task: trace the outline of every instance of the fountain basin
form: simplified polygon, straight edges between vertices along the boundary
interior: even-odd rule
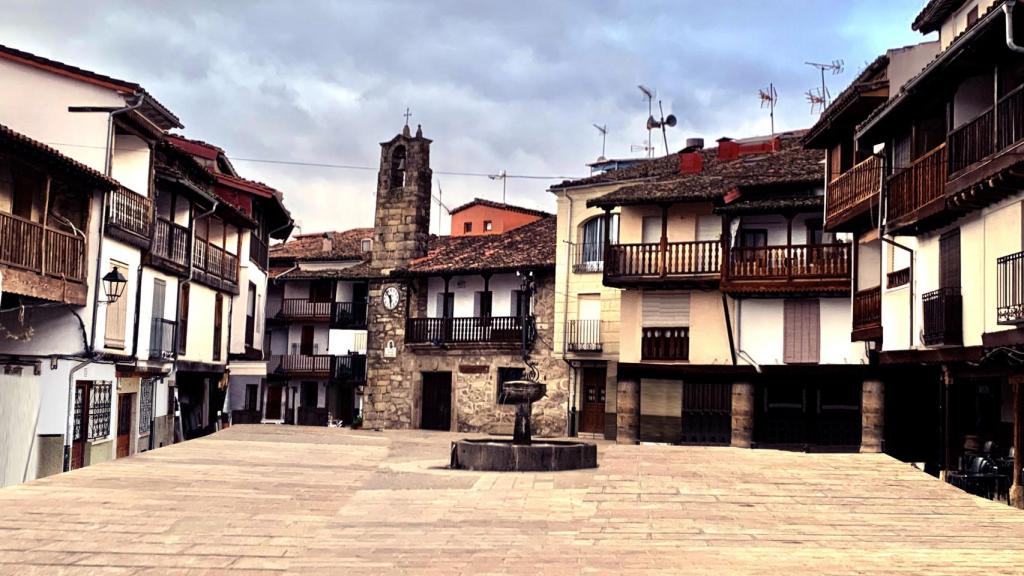
[[[464,470],[510,472],[540,472],[597,468],[597,445],[583,442],[563,441],[543,441],[530,444],[516,444],[511,441],[486,439],[474,440],[463,439],[452,443],[451,452],[451,468]]]

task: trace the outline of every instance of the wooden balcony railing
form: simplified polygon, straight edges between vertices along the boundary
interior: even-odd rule
[[[946,287],[922,295],[924,328],[923,333],[923,340],[926,345],[962,345],[962,297],[959,287]]]
[[[1024,84],[1018,87],[1004,96],[997,102],[996,109],[997,151],[1002,151],[1024,139]]]
[[[264,270],[268,267],[268,245],[255,233],[250,234],[249,251],[250,260],[255,263]]]
[[[994,107],[989,108],[968,122],[953,130],[947,136],[949,155],[949,175],[955,175],[1003,151],[1024,139],[1024,84],[1000,98]]]
[[[271,362],[272,371],[281,374],[298,374],[321,375],[326,378],[331,376],[332,372],[332,355],[320,354],[309,355],[299,354],[286,354],[272,357]]]
[[[189,235],[188,228],[159,217],[155,222],[153,240],[150,249],[152,254],[164,260],[182,267],[188,267],[187,250]]]
[[[1005,325],[1014,325],[1024,323],[1024,251],[997,258],[997,323]]]
[[[362,354],[349,354],[334,356],[334,364],[333,377],[339,381],[356,382],[361,382],[366,380],[366,356]]]
[[[826,213],[826,223],[830,228],[839,223],[840,219],[851,216],[858,205],[875,197],[880,202],[879,194],[882,182],[883,158],[873,155],[832,180],[827,186]]]
[[[909,267],[887,273],[887,288],[894,288],[906,285],[910,283],[910,275],[911,269]]]
[[[881,326],[881,286],[859,291],[854,294],[853,303],[853,326],[854,330],[859,330]]]
[[[721,265],[721,242],[715,241],[668,242],[663,251],[661,243],[621,244],[610,245],[608,257],[605,262],[605,277],[644,277],[689,276],[719,274]]]
[[[361,302],[335,302],[332,317],[332,323],[335,328],[354,328],[366,326],[367,312],[367,303],[363,301]]]
[[[641,356],[642,360],[689,360],[689,340],[688,327],[646,327],[642,329]]]
[[[175,346],[175,335],[176,321],[159,318],[153,318],[152,322],[150,338],[150,359],[169,359],[173,357]]]
[[[572,271],[576,273],[587,273],[602,272],[604,268],[604,244],[601,242],[570,244],[570,255],[572,267]]]
[[[848,278],[850,274],[850,244],[821,244],[816,245],[767,246],[747,248],[741,247],[733,248],[730,254],[728,275],[731,281],[782,279],[823,279]]]
[[[570,352],[601,352],[603,348],[602,333],[602,324],[601,320],[568,320],[566,323],[566,350]]]
[[[107,221],[108,231],[115,229],[135,237],[140,241],[148,243],[152,232],[153,214],[153,205],[151,199],[121,186],[107,194]],[[120,234],[116,234],[120,239],[128,241],[133,240]]]
[[[277,315],[281,319],[305,319],[329,321],[332,317],[332,302],[328,301],[311,301],[307,298],[283,298],[281,308]]]
[[[5,212],[0,212],[0,263],[13,267],[41,274],[45,274],[75,282],[84,282],[86,278],[85,265],[85,243],[82,238]]]
[[[890,224],[901,224],[913,219],[913,213],[929,204],[943,199],[947,174],[946,145],[942,144],[891,176],[888,180],[886,214]]]
[[[193,263],[194,269],[220,280],[224,281],[232,285],[237,285],[238,273],[238,259],[236,255],[228,253],[224,249],[197,238],[194,243],[193,250]]]
[[[463,343],[517,343],[522,340],[524,327],[524,318],[518,317],[474,317],[452,318],[408,318],[406,324],[406,342],[412,343],[454,344]]]

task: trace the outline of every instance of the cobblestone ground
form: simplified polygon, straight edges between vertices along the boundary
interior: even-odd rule
[[[431,574],[786,574],[1024,574],[1024,512],[966,495],[886,456],[801,454],[770,451],[601,444],[599,470],[550,474],[490,474],[444,470],[452,435],[442,433],[353,431],[334,429],[240,425],[213,436],[0,491],[0,574],[276,574],[280,573]]]

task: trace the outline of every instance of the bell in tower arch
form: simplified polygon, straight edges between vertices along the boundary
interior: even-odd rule
[[[398,145],[392,151],[390,170],[390,177],[389,188],[394,189],[404,187],[406,184],[405,180],[406,170],[406,148],[402,145]]]

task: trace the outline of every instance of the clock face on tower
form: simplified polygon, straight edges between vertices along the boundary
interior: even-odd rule
[[[399,289],[395,286],[389,286],[384,289],[382,296],[384,307],[388,310],[395,310],[399,303],[400,297],[401,295]]]

